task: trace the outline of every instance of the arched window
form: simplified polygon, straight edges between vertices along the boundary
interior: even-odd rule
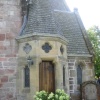
[[[65,86],[65,67],[63,65],[63,86]]]
[[[27,65],[24,69],[24,86],[26,87],[30,87],[30,70]]]
[[[80,65],[78,65],[77,70],[77,84],[81,84],[82,82],[82,69]]]

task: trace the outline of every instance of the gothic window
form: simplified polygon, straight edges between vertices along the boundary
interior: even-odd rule
[[[65,67],[63,67],[63,86],[65,86]]]
[[[24,69],[24,79],[25,77],[24,82],[24,86],[26,87],[30,87],[30,70],[27,65]]]
[[[78,65],[77,70],[77,84],[81,84],[82,82],[82,69],[80,65]]]
[[[62,55],[64,51],[64,49],[62,45],[61,44],[60,51]]]
[[[42,47],[43,50],[47,53],[53,48],[48,44],[50,43],[45,43]]]

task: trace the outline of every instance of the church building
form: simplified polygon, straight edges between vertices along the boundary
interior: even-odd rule
[[[55,92],[56,89],[62,89],[71,96],[72,100],[80,100],[81,92],[80,84],[86,81],[90,81],[94,80],[94,67],[92,62],[93,58],[93,53],[91,44],[89,40],[85,29],[77,9],[75,8],[73,12],[71,12],[65,0],[0,0],[0,100],[34,100],[33,97],[37,91],[44,90],[48,92]]]

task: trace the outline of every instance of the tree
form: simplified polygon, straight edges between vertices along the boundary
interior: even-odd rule
[[[100,75],[100,28],[98,26],[94,26],[92,27],[87,30],[89,38],[92,44],[94,51],[94,64],[95,70],[95,74],[98,78]]]

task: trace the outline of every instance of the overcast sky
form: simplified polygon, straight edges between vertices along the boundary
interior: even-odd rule
[[[78,11],[80,15],[84,25],[86,28],[87,29],[92,26],[95,25],[99,26],[100,28],[100,0],[66,0],[67,4],[71,10],[72,12],[74,8],[78,8]]]

